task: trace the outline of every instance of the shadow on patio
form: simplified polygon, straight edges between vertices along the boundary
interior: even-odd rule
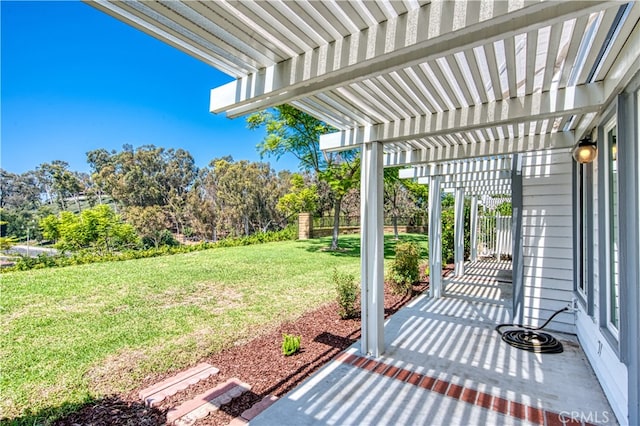
[[[465,277],[447,278],[445,296],[437,301],[423,295],[392,316],[385,325],[386,350],[384,356],[375,360],[360,356],[358,342],[252,421],[250,425],[308,425],[325,424],[348,425],[384,424],[405,425],[562,424],[562,419],[576,419],[578,424],[615,424],[615,418],[583,352],[574,336],[553,333],[564,344],[564,352],[560,354],[536,354],[516,349],[503,342],[494,328],[497,324],[511,321],[509,310],[511,288],[505,272],[510,262],[482,262],[468,266]]]

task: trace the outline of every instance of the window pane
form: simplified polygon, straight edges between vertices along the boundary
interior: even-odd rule
[[[587,246],[585,242],[587,235],[586,222],[587,224],[586,215],[588,214],[587,203],[587,185],[586,166],[582,164],[577,164],[578,170],[578,179],[579,183],[578,200],[580,210],[578,219],[579,225],[578,241],[580,253],[580,274],[578,278],[578,291],[586,298],[587,262],[589,261],[587,258]]]
[[[619,237],[618,202],[618,178],[617,155],[617,129],[614,125],[607,133],[607,142],[609,162],[609,192],[610,222],[610,269],[611,273],[610,280],[610,285],[608,291],[608,316],[610,324],[617,330],[619,326]]]

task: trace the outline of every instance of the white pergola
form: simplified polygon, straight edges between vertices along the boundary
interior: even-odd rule
[[[339,129],[320,138],[322,150],[360,149],[362,154],[362,352],[377,356],[383,352],[383,246],[382,171],[385,166],[422,165],[407,174],[430,179],[430,211],[438,209],[440,190],[445,184],[457,189],[456,198],[459,203],[465,192],[481,195],[510,192],[510,181],[505,175],[510,156],[529,151],[568,148],[591,132],[604,106],[609,104],[640,68],[640,3],[600,1],[427,1],[419,0],[285,1],[93,1],[88,3],[230,75],[234,80],[211,91],[210,111],[237,117],[287,102]],[[439,239],[430,237],[433,295],[439,293]],[[479,159],[495,165],[473,170],[472,163],[460,160]]]

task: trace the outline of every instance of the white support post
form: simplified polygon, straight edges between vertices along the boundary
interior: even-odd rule
[[[474,262],[477,261],[477,238],[478,204],[478,197],[474,195],[471,199],[470,224],[470,261]]]
[[[361,316],[362,331],[361,348],[362,353],[376,357],[380,356],[384,350],[384,275],[383,178],[383,144],[378,142],[363,144],[361,155],[361,307],[362,311]]]
[[[454,221],[454,257],[455,267],[454,272],[455,276],[460,276],[464,275],[464,195],[465,193],[464,188],[460,187],[455,190]]]
[[[442,240],[441,221],[441,176],[433,176],[430,181],[428,202],[429,206],[429,245],[430,293],[432,298],[440,298],[442,293],[442,248],[441,244]]]

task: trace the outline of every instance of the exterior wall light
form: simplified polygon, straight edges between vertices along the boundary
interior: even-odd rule
[[[590,163],[594,161],[597,155],[597,142],[592,141],[590,137],[585,137],[576,144],[573,149],[573,156],[575,160],[579,163],[584,164]]]

